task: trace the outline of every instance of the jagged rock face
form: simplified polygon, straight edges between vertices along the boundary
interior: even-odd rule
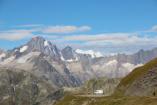
[[[58,90],[57,90],[54,88],[48,83],[44,80],[35,76],[34,75],[24,71],[23,70],[13,69],[0,68],[0,104],[3,105],[53,105],[53,104],[56,100],[62,96],[61,92],[58,96],[55,95]]]
[[[122,80],[116,90],[115,94],[119,95],[136,96],[157,96],[157,59],[155,59],[145,64],[144,66],[134,69],[129,75],[122,79]]]
[[[59,72],[52,64],[50,64],[48,60],[45,59],[41,56],[36,56],[38,57],[31,58],[31,64],[33,64],[33,71],[37,73],[36,74],[43,76],[52,82],[53,85],[60,87],[66,86],[69,87],[73,87],[78,86],[82,83],[78,80],[80,79],[76,79],[67,68],[63,65],[58,65],[60,66],[64,66],[60,69],[63,71]]]
[[[61,63],[61,64],[57,62],[55,62],[51,59],[49,59],[49,56],[45,56],[44,54],[37,52],[32,52],[32,53],[25,56],[19,59],[15,60],[14,59],[14,64],[11,66],[18,68],[24,68],[26,70],[28,69],[30,73],[31,71],[34,75],[45,78],[48,81],[55,87],[64,87],[62,86],[72,87],[79,86],[81,84],[81,80],[80,82],[79,78],[75,78],[71,72],[67,69],[65,65]],[[25,62],[24,60],[25,58]]]
[[[35,38],[31,38],[33,39],[25,45],[28,45],[28,49],[29,53],[31,51],[38,51],[50,56],[54,58],[59,60],[60,58],[60,54],[58,48],[57,49],[56,45],[54,45],[50,42],[41,37],[33,37]]]
[[[38,77],[46,79],[51,85],[57,88],[64,87],[64,86],[71,87],[79,86],[81,83],[80,79],[75,77],[69,70],[70,69],[67,69],[65,65],[61,63],[59,63],[49,58],[50,57],[43,54],[44,53],[36,52],[30,52],[32,53],[27,54],[16,59],[17,58],[11,59],[9,58],[5,60],[1,63],[4,66],[14,68],[24,69],[24,70],[29,72],[32,73]]]
[[[61,52],[64,59],[64,60],[68,60],[75,59],[75,54],[73,53],[75,53],[71,47],[69,46],[68,46],[64,48]]]
[[[80,78],[81,81],[84,82],[87,80],[91,79],[92,78],[96,78],[97,77],[95,72],[94,72],[92,68],[92,64],[91,60],[92,62],[90,55],[77,55],[79,59],[77,62],[70,62],[66,63],[67,68],[69,69],[71,73],[75,75],[75,77]]]
[[[59,50],[56,46],[57,45],[54,45],[50,42],[41,37],[33,37],[28,43],[22,46],[9,51],[8,50],[8,55],[6,56],[16,56],[14,57],[18,58],[31,52],[40,52],[51,57],[53,59],[57,61],[61,60],[60,59],[60,55]]]
[[[132,56],[134,59],[134,63],[138,64],[139,63],[143,63],[143,64],[148,62],[153,59],[157,57],[157,48],[153,48],[155,49],[144,51],[145,50],[141,50],[133,55]]]
[[[91,56],[85,55],[80,55],[80,59],[82,66],[85,71],[87,71],[91,70],[91,61],[92,61],[90,57]]]

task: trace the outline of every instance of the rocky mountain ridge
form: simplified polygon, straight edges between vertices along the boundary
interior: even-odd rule
[[[3,66],[8,66],[16,68],[24,68],[36,74],[48,79],[51,83],[62,87],[63,86],[78,86],[87,80],[94,78],[100,77],[117,78],[126,76],[129,73],[135,68],[142,65],[148,61],[156,57],[157,55],[157,49],[150,50],[146,51],[142,50],[134,54],[129,55],[123,54],[119,54],[111,56],[102,56],[102,54],[98,52],[94,52],[90,50],[89,51],[85,51],[78,49],[75,50],[69,46],[68,46],[61,50],[55,45],[50,42],[42,37],[38,36],[40,37],[34,37],[27,43],[21,46],[5,52],[1,53],[0,54],[0,65]],[[55,74],[51,73],[51,69],[53,69],[54,73]],[[60,78],[57,81],[56,78]]]

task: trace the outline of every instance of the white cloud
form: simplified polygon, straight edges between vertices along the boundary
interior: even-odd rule
[[[103,33],[105,34],[101,34],[89,35],[76,35],[63,37],[67,40],[71,40],[84,41],[114,41],[114,40],[118,41],[122,41],[123,39],[123,41],[128,39],[128,36],[131,34],[125,33]]]
[[[14,41],[16,40],[20,40],[29,36],[36,36],[32,34],[34,33],[32,32],[34,32],[39,35],[41,36],[45,36],[53,38],[57,38],[59,36],[55,35],[48,35],[49,33],[60,33],[64,34],[65,33],[80,32],[87,31],[91,29],[89,26],[79,26],[81,27],[73,26],[51,26],[45,27],[44,25],[38,24],[28,24],[26,25],[18,25],[15,27],[19,27],[22,29],[13,29],[2,31],[0,31],[0,39],[6,40],[10,40]],[[45,34],[47,33],[48,33],[46,36]],[[44,31],[44,34],[43,33]]]
[[[34,35],[32,34],[32,30],[10,30],[6,31],[0,31],[0,39],[14,41],[23,39],[29,36],[30,36]]]
[[[105,51],[111,53],[113,53],[125,51],[130,52],[134,50],[135,51],[136,49],[136,51],[142,48],[151,48],[157,46],[157,36],[150,36],[149,32],[144,33],[146,32],[138,33],[139,32],[133,33],[110,33],[94,34],[92,35],[88,34],[84,34],[80,35],[80,34],[73,35],[69,35],[66,33],[82,32],[87,31],[91,29],[89,26],[79,26],[81,27],[73,26],[50,26],[46,27],[43,25],[44,26],[32,25],[24,25],[23,28],[19,29],[10,30],[6,31],[0,31],[0,39],[9,40],[14,41],[23,39],[27,37],[37,36],[36,35],[42,36],[50,40],[58,46],[64,47],[66,45],[70,45],[74,48],[93,49],[97,51]],[[157,32],[157,26],[153,26],[155,27],[152,27],[150,32]],[[34,36],[34,31],[37,34],[35,35]],[[31,27],[29,30],[28,27]],[[80,45],[80,41],[82,42]],[[147,35],[147,36],[145,35],[146,33]]]
[[[64,38],[65,40],[80,41],[85,41],[89,43],[89,42],[92,43],[97,43],[97,44],[101,43],[106,44],[106,43],[113,44],[135,44],[150,43],[157,43],[156,41],[157,37],[140,36],[138,34],[134,33],[104,33],[104,34],[88,35],[81,35],[65,36]]]
[[[157,32],[157,25],[156,25],[152,27],[152,31]]]
[[[157,25],[152,26],[150,29],[142,31],[140,31],[146,33],[157,32]]]
[[[26,27],[24,28],[29,27],[40,27],[44,25],[40,24],[25,24],[23,25],[16,25],[16,27],[21,27],[23,28]]]
[[[73,26],[50,26],[42,30],[43,33],[52,33],[63,34],[68,33],[81,32],[88,31],[92,28],[88,26],[79,26],[81,27]]]
[[[83,43],[79,43],[73,44],[74,48],[77,47],[77,48],[90,49],[95,49],[95,50],[113,53],[117,52],[122,53],[126,53],[138,51],[140,49],[149,49],[155,47],[157,47],[157,36],[151,36],[151,37],[147,35],[148,36],[140,35],[139,35],[135,33],[103,33],[105,34],[89,35],[82,35],[66,36],[63,38],[67,41],[76,41],[80,42],[81,41]]]

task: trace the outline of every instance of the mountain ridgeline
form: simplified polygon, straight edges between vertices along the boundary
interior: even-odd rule
[[[83,88],[86,89],[86,93],[91,93],[94,89],[98,89],[102,88],[105,92],[106,96],[110,95],[114,92],[116,87],[116,93],[127,95],[139,95],[143,96],[152,95],[156,95],[156,83],[151,81],[156,81],[155,71],[156,59],[147,64],[143,66],[142,65],[151,60],[157,57],[157,48],[152,49],[147,51],[141,50],[136,53],[130,55],[124,54],[118,54],[110,56],[104,56],[99,52],[97,52],[90,50],[85,51],[80,49],[73,49],[72,47],[68,46],[62,49],[60,49],[54,44],[47,40],[42,37],[34,37],[25,44],[15,48],[11,50],[6,51],[0,50],[0,70],[2,70],[0,76],[0,90],[1,92],[5,86],[6,89],[10,88],[11,93],[7,93],[8,90],[5,90],[1,96],[0,94],[0,102],[4,104],[9,105],[8,102],[14,103],[19,101],[14,100],[17,100],[24,95],[28,98],[33,97],[31,102],[34,103],[31,105],[38,105],[37,103],[41,103],[39,105],[45,105],[41,102],[45,102],[49,105],[57,100],[62,94],[61,89],[66,87],[70,88],[79,87],[85,84]],[[18,103],[25,105],[30,105],[22,103],[25,101],[31,101],[29,100],[19,99],[24,101]],[[145,91],[145,89],[148,89],[148,84],[152,84],[150,89]],[[122,78],[125,77],[121,82],[119,78]],[[94,84],[96,84],[95,88],[91,87]],[[14,81],[9,81],[7,76],[12,80]],[[132,70],[137,67],[139,67],[133,71]],[[28,87],[28,90],[24,90],[24,89]],[[20,91],[14,91],[18,89]],[[35,89],[33,90],[30,92],[31,89]],[[140,76],[139,79],[138,72]],[[40,98],[43,97],[44,99]]]
[[[157,48],[150,50],[146,51],[142,50],[134,54],[130,55],[123,54],[119,54],[111,56],[104,56],[99,52],[95,52],[91,50],[85,51],[78,49],[75,50],[69,46],[68,46],[61,50],[54,44],[47,40],[42,37],[33,37],[32,39],[25,44],[21,46],[5,52],[1,50],[0,53],[0,65],[4,67],[11,67],[16,68],[23,69],[26,71],[32,72],[32,73],[45,79],[49,82],[57,87],[70,86],[74,87],[80,85],[86,81],[91,79],[94,78],[104,77],[111,78],[121,78],[125,76],[129,73],[135,68],[142,65],[156,57],[157,57]]]

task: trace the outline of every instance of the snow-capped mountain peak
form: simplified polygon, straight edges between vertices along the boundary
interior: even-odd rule
[[[59,58],[60,60],[60,53],[58,52],[60,52],[56,45],[54,45],[49,41],[45,39],[42,37],[33,37],[35,38],[31,38],[33,39],[29,42],[27,44],[29,47],[31,51],[35,51],[33,50],[40,52],[41,52],[54,58],[58,60]]]
[[[33,52],[39,52],[45,55],[49,56],[57,61],[60,60],[60,52],[56,45],[54,45],[49,41],[48,41],[42,37],[38,36],[39,37],[34,37],[29,41],[25,44],[12,50],[10,50],[6,58],[9,58],[11,56],[15,56],[16,59],[18,59],[18,58],[26,55]]]

